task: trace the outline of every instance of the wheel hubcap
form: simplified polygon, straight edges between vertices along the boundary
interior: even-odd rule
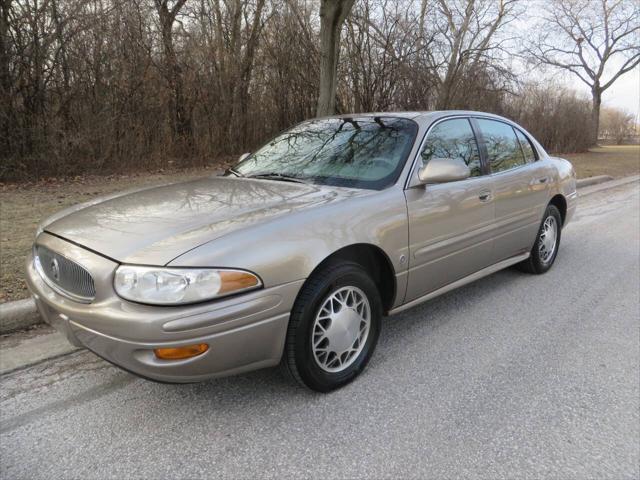
[[[551,261],[555,252],[557,240],[557,230],[558,232],[557,223],[555,217],[549,216],[544,221],[538,244],[539,256],[543,263],[547,263]]]
[[[312,350],[317,364],[325,371],[333,373],[343,371],[355,361],[364,347],[369,331],[371,320],[371,312],[369,302],[364,292],[356,287],[341,287],[332,293],[325,299],[316,316],[314,323],[312,337]]]

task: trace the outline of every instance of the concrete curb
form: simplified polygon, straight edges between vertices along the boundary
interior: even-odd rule
[[[613,177],[606,175],[599,175],[601,176],[596,176],[578,179],[576,183],[578,189],[579,188],[602,183],[607,182],[613,180]]]
[[[66,337],[48,325],[42,325],[24,332],[18,332],[0,337],[0,350],[2,354],[0,358],[0,375],[3,375],[75,352],[81,349],[70,344]]]
[[[37,310],[33,298],[23,300],[8,302],[0,305],[0,334],[10,333],[18,330],[22,330],[43,322]]]
[[[606,190],[622,186],[627,184],[636,182],[640,180],[640,175],[634,175],[606,182],[599,184],[594,184],[584,187],[579,190],[579,196],[582,197],[595,193]]]
[[[34,325],[42,323],[42,320],[38,312],[32,299],[27,299],[0,304],[0,334],[10,333],[28,328]],[[609,176],[604,175],[577,180],[577,188],[589,187],[579,193],[582,196],[586,195],[610,188],[614,188],[623,185],[640,180],[640,175],[626,177],[616,180]]]

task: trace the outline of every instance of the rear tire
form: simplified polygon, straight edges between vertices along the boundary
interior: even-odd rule
[[[548,271],[552,266],[555,261],[560,245],[562,222],[562,217],[557,207],[553,205],[548,205],[544,215],[533,246],[528,259],[518,264],[517,267],[524,272],[535,274],[542,274]]]
[[[292,309],[282,361],[282,368],[301,384],[315,391],[326,392],[339,388],[354,380],[364,369],[372,356],[380,333],[382,313],[382,303],[376,286],[364,269],[358,263],[342,262],[328,265],[312,275],[304,285]]]

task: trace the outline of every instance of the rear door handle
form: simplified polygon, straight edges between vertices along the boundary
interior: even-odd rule
[[[484,191],[479,194],[479,200],[483,202],[486,202],[490,200],[492,196],[490,191]]]

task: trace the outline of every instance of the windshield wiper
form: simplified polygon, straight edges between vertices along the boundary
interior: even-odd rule
[[[244,175],[236,170],[232,167],[230,167],[226,169],[225,173],[228,174],[230,173],[236,176],[237,177],[244,177]]]
[[[261,178],[266,179],[283,181],[299,183],[308,184],[309,182],[298,177],[288,175],[275,172],[266,173],[251,175],[246,178]]]

